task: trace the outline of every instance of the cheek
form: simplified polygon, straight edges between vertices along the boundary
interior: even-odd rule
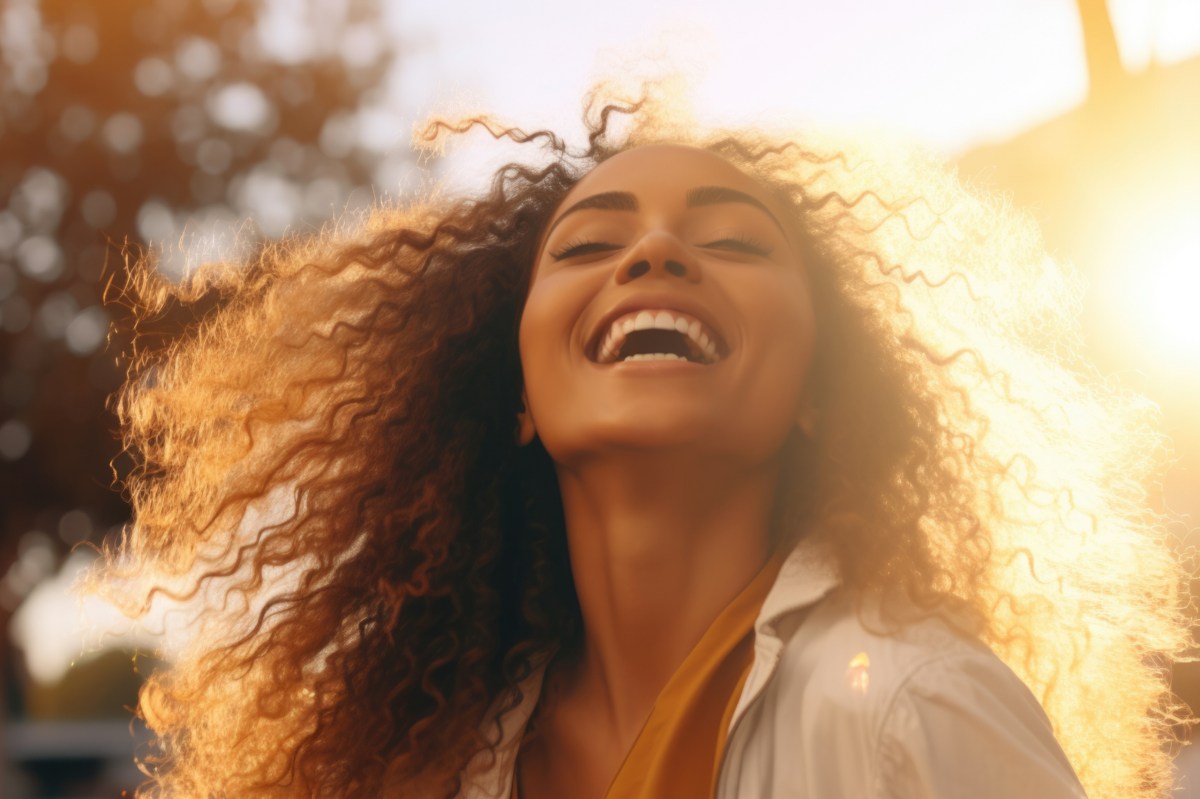
[[[752,403],[759,433],[774,441],[789,432],[805,400],[805,390],[812,361],[815,339],[815,323],[810,296],[804,279],[797,278],[784,281],[765,281],[760,285],[748,285],[742,298],[743,318],[747,320],[746,343],[748,349],[743,365],[748,402]]]
[[[523,347],[526,341],[535,341],[552,334],[552,329],[561,323],[556,317],[561,313],[564,302],[560,292],[555,293],[556,276],[536,277],[528,292],[519,325],[519,335]]]
[[[814,312],[807,282],[802,276],[789,276],[781,278],[745,281],[740,288],[740,304],[743,309],[743,318],[748,320],[747,336],[758,340],[760,356],[774,363],[800,361],[806,364],[810,360],[815,334]]]
[[[575,326],[585,303],[567,280],[553,275],[536,281],[529,292],[519,325],[519,352],[527,390],[532,405],[542,393],[542,384],[562,366],[570,355],[572,343],[576,335]],[[561,391],[566,386],[556,386],[555,391]]]

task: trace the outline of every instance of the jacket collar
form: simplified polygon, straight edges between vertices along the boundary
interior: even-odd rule
[[[777,629],[778,622],[785,617],[813,605],[837,587],[839,583],[834,559],[828,547],[816,537],[808,536],[795,545],[784,561],[755,621],[755,644],[770,642],[775,646],[781,645]],[[521,698],[518,704],[499,717],[501,734],[494,753],[484,749],[471,759],[463,773],[463,788],[460,794],[461,799],[506,799],[511,795],[515,761],[520,740],[539,699],[546,666],[544,661],[519,686]],[[488,714],[483,731],[489,738],[495,735],[496,710]]]
[[[787,556],[773,585],[763,603],[755,623],[755,640],[764,638],[777,639],[777,622],[787,615],[808,608],[836,588],[840,582],[833,555],[828,546],[817,537],[810,535],[800,540]]]

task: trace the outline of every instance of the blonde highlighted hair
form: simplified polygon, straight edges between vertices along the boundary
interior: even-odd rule
[[[806,249],[819,333],[812,381],[823,420],[814,445],[790,458],[781,536],[826,536],[848,584],[931,610],[948,606],[1035,691],[1092,799],[1154,797],[1168,784],[1170,764],[1162,745],[1174,712],[1162,666],[1187,643],[1179,602],[1180,576],[1145,490],[1164,460],[1155,407],[1103,380],[1081,355],[1079,285],[1045,254],[1033,223],[997,200],[967,193],[949,170],[928,159],[747,130],[704,132],[649,94],[639,102],[594,98],[587,109],[587,145],[575,151],[550,131],[528,133],[481,118],[431,124],[427,139],[478,127],[534,150],[527,162],[505,165],[479,197],[431,197],[407,207],[378,208],[363,227],[279,242],[245,266],[210,265],[177,285],[162,278],[149,258],[130,265],[128,297],[135,323],[145,325],[169,303],[220,298],[218,309],[168,343],[138,350],[117,402],[127,451],[137,464],[123,475],[135,516],[90,583],[138,614],[155,594],[220,596],[203,615],[220,635],[200,637],[143,689],[140,712],[158,736],[143,796],[373,796],[414,793],[453,797],[466,759],[499,740],[488,711],[517,704],[520,684],[542,657],[577,646],[581,622],[568,567],[562,516],[550,459],[541,446],[517,447],[514,434],[522,387],[516,333],[540,231],[564,195],[592,166],[626,148],[666,141],[706,147],[778,193]],[[281,495],[285,510],[251,526],[246,516]]]

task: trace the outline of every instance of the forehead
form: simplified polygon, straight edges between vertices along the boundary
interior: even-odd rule
[[[628,191],[640,196],[655,194],[683,196],[690,189],[698,186],[717,185],[740,190],[771,204],[771,198],[759,183],[716,154],[698,148],[681,145],[649,145],[621,152],[600,164],[582,178],[563,200],[561,208],[576,200],[604,191]]]

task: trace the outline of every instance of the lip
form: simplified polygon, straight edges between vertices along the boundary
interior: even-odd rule
[[[633,311],[648,310],[674,311],[687,314],[699,320],[715,337],[715,343],[719,358],[717,363],[726,358],[730,350],[725,332],[715,321],[712,314],[701,304],[682,295],[667,293],[645,293],[625,298],[605,312],[589,333],[585,348],[585,353],[588,360],[595,364],[599,365],[596,359],[602,337],[617,318]],[[618,363],[604,365],[611,367],[619,364],[628,366],[633,364]],[[648,364],[662,362],[646,362]]]

